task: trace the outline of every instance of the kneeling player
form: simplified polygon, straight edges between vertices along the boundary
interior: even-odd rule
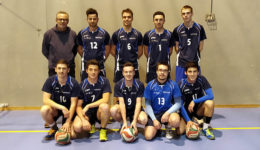
[[[184,104],[182,105],[181,112],[185,120],[181,119],[181,123],[179,133],[182,134],[185,132],[185,121],[187,122],[187,126],[188,126],[192,123],[190,119],[192,119],[192,117],[201,119],[202,117],[204,120],[202,133],[209,139],[213,140],[216,138],[215,137],[212,132],[208,128],[214,112],[214,106],[213,97],[214,99],[213,93],[211,87],[209,83],[205,77],[199,75],[199,69],[198,65],[195,64],[197,63],[187,63],[185,69],[185,74],[187,78],[181,80],[179,84],[182,93],[182,97]]]
[[[177,83],[169,79],[168,78],[169,70],[169,66],[167,62],[163,62],[165,63],[158,63],[156,69],[157,78],[149,82],[146,88],[145,89],[144,95],[146,102],[146,111],[149,116],[148,121],[148,122],[145,128],[145,139],[148,140],[152,140],[155,136],[157,132],[157,130],[161,129],[161,123],[168,124],[166,127],[166,138],[169,139],[173,138],[171,127],[175,128],[179,127],[180,121],[180,117],[178,113],[176,112],[180,109],[181,105],[181,93]]]
[[[53,139],[55,134],[58,129],[57,124],[56,126],[56,121],[61,115],[62,117],[62,125],[61,129],[66,132],[71,132],[71,126],[73,119],[77,103],[77,100],[80,92],[80,87],[76,80],[72,77],[68,75],[69,70],[68,63],[64,60],[59,60],[56,65],[55,70],[57,74],[48,78],[43,86],[42,90],[43,92],[43,101],[44,105],[41,108],[41,113],[42,117],[44,120],[51,128],[49,132],[45,137],[46,140],[50,140]]]
[[[108,79],[102,76],[98,75],[100,70],[98,61],[94,60],[89,60],[87,63],[86,70],[88,77],[80,83],[81,89],[81,93],[78,102],[76,112],[77,110],[77,115],[73,123],[74,130],[76,134],[74,138],[83,131],[90,131],[90,133],[93,133],[95,128],[95,122],[99,122],[101,124],[100,133],[100,141],[107,141],[107,137],[106,133],[107,131],[106,126],[109,120],[110,115],[109,106],[108,102],[110,97],[111,89]]]
[[[141,83],[138,79],[134,79],[135,72],[134,67],[135,66],[131,63],[129,62],[124,64],[123,69],[123,73],[122,73],[124,77],[115,84],[114,91],[114,96],[119,99],[119,104],[114,105],[110,110],[111,111],[111,115],[113,119],[119,122],[123,119],[123,125],[121,129],[121,131],[126,128],[127,128],[127,117],[131,118],[130,119],[131,125],[130,127],[134,128],[135,135],[139,134],[138,133],[137,127],[136,125],[137,121],[139,124],[145,125],[147,122],[147,116],[146,114],[141,107],[142,99],[144,90],[144,86],[142,82]]]

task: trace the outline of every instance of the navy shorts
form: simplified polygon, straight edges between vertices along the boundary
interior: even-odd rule
[[[155,114],[156,119],[161,123],[161,118],[165,112],[161,112],[157,114]],[[144,126],[154,126],[153,121],[148,114],[148,121],[146,125]],[[167,124],[166,122],[165,124]]]
[[[90,108],[86,113],[85,115],[89,118],[89,121],[91,125],[96,123],[96,122],[100,123],[100,122],[97,117],[98,108]]]
[[[53,118],[55,122],[57,121],[59,117],[62,117],[62,124],[64,124],[65,123],[67,118],[64,118],[63,112],[60,110],[56,110],[58,111],[58,115]],[[76,112],[75,112],[71,120],[72,122],[74,120],[76,116]]]

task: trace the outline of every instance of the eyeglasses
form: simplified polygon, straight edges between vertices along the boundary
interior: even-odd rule
[[[57,18],[58,21],[68,22],[68,19],[61,19]]]

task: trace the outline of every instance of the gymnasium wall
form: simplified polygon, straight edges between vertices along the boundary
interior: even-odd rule
[[[57,11],[62,10],[67,11],[70,15],[70,19],[69,26],[77,32],[87,26],[85,11],[90,7],[97,9],[99,13],[99,26],[107,30],[112,35],[114,31],[122,26],[121,13],[122,9],[131,8],[134,13],[133,27],[144,33],[153,28],[152,15],[155,11],[160,10],[165,12],[166,16],[165,28],[171,30],[182,22],[180,14],[180,10],[183,5],[188,4],[194,8],[194,20],[203,25],[206,31],[207,35],[201,61],[202,74],[206,76],[212,85],[216,104],[228,105],[235,104],[260,104],[260,86],[258,86],[260,74],[260,68],[258,64],[260,56],[260,29],[259,31],[260,10],[256,7],[260,5],[260,1],[254,1],[252,2],[240,0],[233,1],[229,0],[214,0],[213,12],[216,14],[217,22],[217,31],[210,31],[204,19],[206,14],[210,12],[210,0],[122,0],[1,0],[0,7],[0,68],[1,72],[0,79],[0,103],[9,103],[10,106],[38,106],[42,105],[42,94],[41,89],[43,84],[47,77],[47,61],[41,52],[41,45],[44,32],[55,25],[55,16]],[[110,55],[106,63],[106,69],[112,88],[114,83],[112,82],[114,65],[114,58]],[[141,80],[145,82],[146,59],[144,55],[139,59]],[[174,52],[171,57],[171,62],[173,71],[171,76],[174,77],[176,55]],[[76,62],[77,78],[79,82],[80,59],[77,55]]]

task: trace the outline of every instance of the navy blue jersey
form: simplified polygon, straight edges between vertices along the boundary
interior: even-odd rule
[[[63,86],[62,86],[59,84],[57,75],[56,75],[49,77],[45,82],[42,88],[42,91],[46,92],[52,95],[50,99],[57,103],[62,105],[66,107],[68,109],[70,109],[71,99],[71,97],[79,97],[80,93],[80,87],[77,81],[73,78],[69,76],[68,77],[68,78],[65,85]]]
[[[200,45],[200,41],[202,41],[206,39],[206,34],[204,29],[203,26],[198,24],[194,22],[192,28],[187,28],[182,24],[175,28],[173,32],[173,37],[175,42],[179,42],[179,50],[178,50],[176,66],[186,67],[185,66],[185,64],[188,62],[197,62],[199,65],[200,59],[200,51],[199,49]]]
[[[150,100],[153,111],[155,115],[166,111],[174,104],[174,98],[181,97],[181,93],[179,87],[177,83],[169,79],[163,84],[159,84],[159,83],[156,78],[155,80],[150,81],[146,87],[145,89],[144,96],[146,100]]]
[[[129,62],[133,63],[136,70],[137,68],[138,70],[138,60],[137,62],[138,56],[138,46],[142,45],[142,34],[137,30],[133,28],[132,28],[131,32],[125,32],[123,28],[120,28],[120,29],[114,32],[112,36],[112,42],[115,46],[116,44],[115,61],[115,71],[122,71],[123,65],[124,63]]]
[[[206,90],[212,87],[211,86],[207,80],[204,76],[198,76],[195,83],[193,84],[188,83],[187,79],[182,79],[179,83],[179,84],[181,91],[182,95],[182,99],[184,102],[184,106],[187,111],[189,105],[191,101],[199,98],[205,95],[205,90]]]
[[[82,106],[83,108],[88,104],[92,103],[102,98],[103,94],[103,93],[107,93],[107,92],[111,93],[111,89],[110,84],[108,79],[102,76],[99,76],[98,79],[97,83],[93,84],[89,83],[88,78],[87,78],[80,84],[81,90],[79,99],[83,99],[83,101],[84,101]]]
[[[165,29],[163,33],[161,34],[160,35],[155,32],[155,29],[154,29],[145,33],[143,43],[144,45],[148,46],[148,52],[147,69],[147,73],[152,72],[156,72],[156,66],[158,62],[163,61],[167,61],[170,65],[170,49],[173,45],[174,44],[171,36],[171,32]]]
[[[93,32],[89,31],[89,27],[87,27],[79,32],[77,38],[77,44],[82,46],[83,48],[83,61],[86,62],[91,59],[96,59],[100,64],[100,69],[104,69],[105,53],[105,46],[110,44],[109,43],[110,37],[107,31],[99,27],[98,28],[96,32]]]
[[[143,97],[144,89],[144,84],[140,81],[137,79],[135,79],[134,78],[132,87],[126,87],[125,80],[124,78],[123,78],[115,84],[114,91],[114,97],[120,97],[124,98],[124,102],[126,107],[126,111],[130,111],[134,112],[136,104],[136,98],[140,97],[141,98]]]

